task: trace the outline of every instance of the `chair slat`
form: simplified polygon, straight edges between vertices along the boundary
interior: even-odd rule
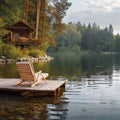
[[[20,63],[16,63],[16,65],[20,75],[21,81],[18,85],[22,85],[23,82],[33,82],[31,85],[31,87],[35,86],[37,84],[41,81],[41,78],[38,79],[35,75],[34,69],[32,64],[29,62],[22,62],[24,63],[18,62]],[[44,80],[46,80],[45,77]]]

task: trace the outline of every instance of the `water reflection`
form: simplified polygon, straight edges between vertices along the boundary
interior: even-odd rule
[[[56,98],[25,98],[14,95],[8,95],[0,94],[0,119],[5,120],[12,119],[10,120],[15,120],[19,119],[24,120],[108,120],[106,119],[113,120],[119,120],[120,116],[119,114],[120,108],[120,98],[119,94],[120,88],[119,86],[120,82],[120,56],[104,56],[92,55],[88,56],[70,55],[54,55],[55,60],[47,63],[43,62],[34,63],[35,71],[41,70],[50,74],[50,79],[59,80],[65,80],[67,84],[66,85],[66,91],[60,96]],[[11,77],[9,78],[19,77],[14,63],[10,64],[0,64],[0,76],[3,77]]]
[[[48,118],[46,119],[51,120],[65,120],[66,118],[67,113],[68,109],[67,106],[67,102],[63,101],[62,101],[58,104],[49,104],[47,105],[48,113]]]
[[[17,78],[18,76],[18,71],[17,73],[15,63],[1,63],[0,66],[0,78]]]
[[[91,77],[87,78],[82,78],[81,81],[72,81],[67,83],[67,91],[64,93],[67,99],[68,105],[69,110],[68,115],[66,120],[73,120],[71,119],[80,120],[101,120],[101,119],[105,120],[109,119],[110,120],[119,120],[120,117],[119,112],[120,108],[120,104],[119,100],[120,98],[119,94],[120,88],[119,86],[120,82],[120,71],[118,70],[113,70],[113,72],[111,76],[109,78],[109,75],[91,75]]]
[[[67,103],[61,100],[63,98],[58,97],[57,99],[53,98],[32,98],[26,99],[28,98],[22,98],[18,96],[14,95],[14,96],[9,95],[5,95],[1,94],[0,97],[0,104],[1,102],[0,109],[0,119],[3,120],[48,120],[53,120],[58,119],[56,120],[66,119],[67,111],[68,111],[67,104]]]
[[[58,79],[58,77],[68,78],[68,79],[72,81],[73,80],[81,80],[81,78],[85,76],[85,77],[89,77],[92,75],[108,75],[112,74],[113,65],[115,58],[114,56],[114,60],[112,56],[108,56],[90,55],[82,55],[84,56],[76,55],[71,55],[68,54],[64,55],[53,55],[54,59],[55,58],[53,61],[47,62],[42,61],[34,63],[35,70],[36,72],[40,70],[41,70],[44,72],[48,72],[50,75],[51,79]],[[3,78],[18,78],[19,76],[18,72],[17,72],[15,63],[6,63],[4,64],[0,64],[0,77]],[[118,66],[115,63],[114,66],[117,69]],[[118,59],[117,57],[116,59]]]

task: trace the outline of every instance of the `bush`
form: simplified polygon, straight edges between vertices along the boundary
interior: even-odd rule
[[[0,39],[0,56],[3,56],[2,49],[3,43]]]
[[[19,48],[18,48],[11,44],[4,44],[1,40],[0,43],[0,56],[3,56],[7,59],[17,59],[19,57],[24,57],[28,58],[29,56],[33,57],[37,57],[42,56],[45,54],[45,51],[42,51],[37,48],[31,46],[30,48],[25,48],[22,50]]]
[[[22,51],[18,48],[13,47],[13,49],[11,51],[10,56],[11,54],[10,58],[17,59],[18,57],[22,57]]]
[[[2,49],[2,55],[6,57],[6,58],[10,58],[11,60],[11,58],[15,59],[22,56],[22,53],[20,49],[15,47],[16,46],[14,46],[10,44],[3,44]]]
[[[58,50],[58,52],[71,52],[71,49],[67,47],[59,47]]]
[[[29,51],[29,56],[37,58],[37,57],[42,56],[46,53],[38,49],[34,49]]]
[[[40,45],[39,48],[40,50],[47,51],[48,47],[49,49],[50,44],[48,42],[44,42],[44,44]]]
[[[78,53],[82,50],[81,49],[80,46],[76,45],[72,47],[73,52]]]
[[[24,57],[28,58],[29,56],[29,50],[26,48],[25,47],[22,51],[21,49],[22,53],[22,57]]]

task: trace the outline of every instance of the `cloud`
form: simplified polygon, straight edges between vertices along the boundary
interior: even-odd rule
[[[72,2],[72,6],[70,8],[67,13],[67,15],[64,19],[65,22],[74,21],[72,22],[77,22],[79,21],[86,24],[90,23],[94,23],[94,22],[101,26],[109,26],[107,25],[112,24],[115,29],[119,29],[120,27],[119,20],[120,22],[120,0],[70,0],[68,1]]]

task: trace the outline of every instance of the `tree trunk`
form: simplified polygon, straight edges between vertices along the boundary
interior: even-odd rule
[[[35,38],[38,39],[38,35],[39,27],[39,23],[40,13],[40,9],[41,3],[40,5],[40,0],[37,0],[36,11],[36,31]]]
[[[28,6],[29,2],[28,4],[29,1],[27,0],[23,0],[24,8],[24,16],[25,22],[28,22]]]
[[[46,12],[46,0],[44,0],[43,5],[43,19],[42,32],[42,41],[40,42],[44,42],[45,38],[45,22],[46,18],[45,20]]]

